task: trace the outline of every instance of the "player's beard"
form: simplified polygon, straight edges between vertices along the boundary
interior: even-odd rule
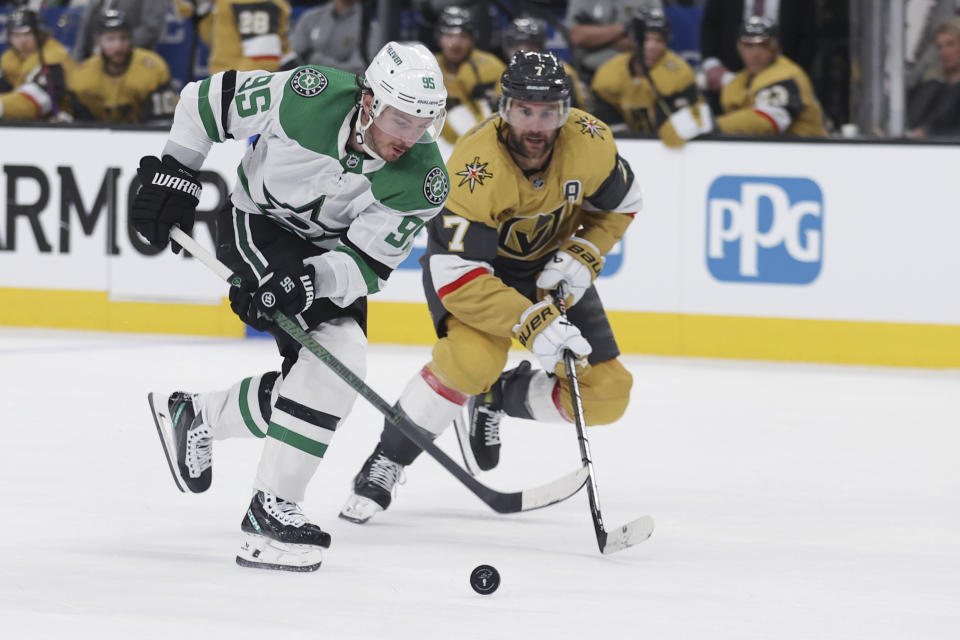
[[[507,129],[507,146],[514,153],[530,160],[544,159],[550,152],[559,134],[559,128],[548,132],[528,132],[518,133],[512,128]]]
[[[108,56],[101,52],[104,63],[104,67],[110,75],[120,75],[125,72],[129,65],[132,58],[133,50],[130,48],[124,52],[115,54]]]

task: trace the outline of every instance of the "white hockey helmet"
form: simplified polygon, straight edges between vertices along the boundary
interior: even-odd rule
[[[445,123],[447,93],[443,81],[443,75],[434,55],[422,44],[402,44],[392,41],[384,45],[371,62],[364,75],[365,84],[372,92],[371,119],[360,118],[357,124],[357,139],[367,153],[377,156],[364,142],[363,137],[370,125],[374,124],[384,132],[409,142],[430,143],[438,139]],[[381,117],[387,106],[413,117],[400,119]]]

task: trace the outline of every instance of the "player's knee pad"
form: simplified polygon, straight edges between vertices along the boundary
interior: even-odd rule
[[[579,381],[584,415],[587,425],[600,425],[612,423],[620,419],[625,412],[629,402],[630,391],[632,386],[632,376],[617,359],[614,359],[592,365]],[[563,405],[568,414],[572,416],[572,407],[569,397],[569,383],[565,377],[561,381]]]
[[[468,395],[475,395],[486,392],[497,379],[505,366],[511,342],[509,338],[488,334],[466,325],[454,318],[449,318],[447,336],[438,341],[434,347],[431,368],[444,383]]]
[[[284,398],[339,419],[348,414],[356,397],[356,392],[324,363],[304,347],[300,352],[296,361],[280,383],[274,414]],[[365,377],[367,339],[353,318],[339,318],[324,323],[309,333],[312,337],[349,369],[359,377]]]

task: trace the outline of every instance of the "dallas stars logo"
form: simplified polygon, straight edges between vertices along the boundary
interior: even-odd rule
[[[306,67],[297,71],[291,78],[290,85],[294,92],[304,97],[313,97],[319,94],[327,87],[328,81],[325,75],[318,71],[312,68]]]
[[[589,134],[591,138],[596,136],[603,140],[603,136],[601,132],[605,130],[605,127],[601,126],[597,120],[591,118],[583,117],[575,123],[581,126],[580,134]]]
[[[479,183],[482,187],[486,178],[492,178],[493,174],[487,171],[486,168],[489,163],[480,163],[478,156],[475,156],[473,162],[465,164],[466,169],[455,174],[463,177],[458,186],[462,186],[469,181],[469,188],[471,193],[473,192],[476,184]]]

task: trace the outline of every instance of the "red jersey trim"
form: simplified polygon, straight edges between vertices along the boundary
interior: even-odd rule
[[[438,289],[437,293],[440,299],[451,293],[480,276],[488,273],[486,269],[479,267],[470,271],[456,280]]]
[[[773,125],[775,133],[780,133],[780,128],[774,118],[768,114],[762,111],[758,110],[754,110],[754,112],[760,115],[769,121]]]

